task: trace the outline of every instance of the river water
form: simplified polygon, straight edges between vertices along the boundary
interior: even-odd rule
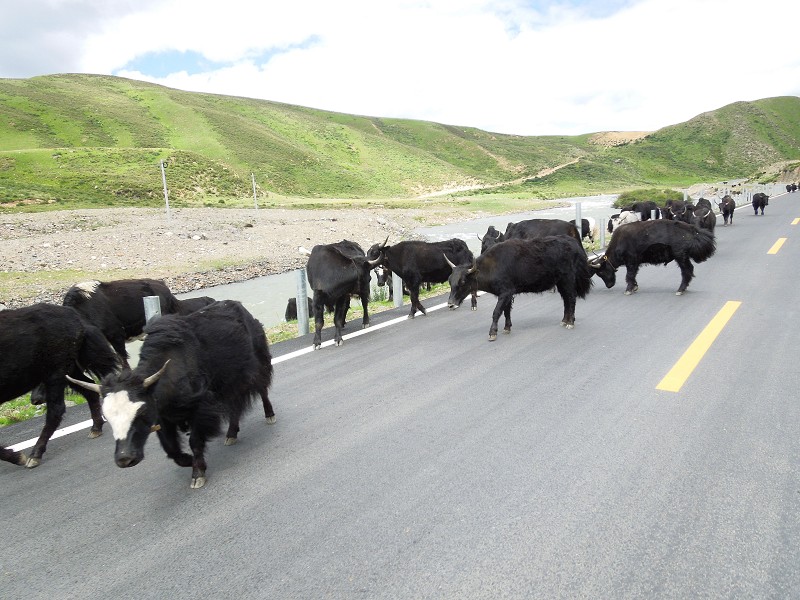
[[[574,219],[576,214],[576,204],[580,203],[582,218],[594,217],[600,226],[601,219],[607,219],[614,211],[611,206],[617,195],[599,195],[586,197],[567,198],[560,200],[569,204],[567,206],[478,219],[441,226],[421,228],[415,232],[430,241],[440,241],[452,238],[459,238],[464,240],[476,256],[480,253],[480,242],[478,235],[482,237],[490,225],[494,225],[497,230],[504,231],[508,223],[533,218]],[[209,296],[218,300],[231,299],[240,301],[267,328],[283,322],[288,299],[297,296],[297,271],[287,273],[259,277],[243,282],[211,287],[177,295],[180,299],[201,296]]]

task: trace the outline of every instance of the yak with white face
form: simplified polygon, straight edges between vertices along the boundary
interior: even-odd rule
[[[104,378],[97,388],[103,397],[103,412],[111,427],[116,442],[115,461],[119,467],[132,467],[143,460],[145,443],[151,431],[156,431],[167,456],[180,466],[192,467],[191,488],[201,488],[206,482],[205,446],[208,440],[222,433],[224,422],[228,423],[225,445],[236,443],[240,418],[257,397],[261,398],[267,423],[275,423],[275,417],[268,395],[272,374],[271,357],[263,327],[238,301],[220,301],[187,315],[167,315],[148,324],[137,368]],[[178,431],[189,433],[189,454],[182,448]]]

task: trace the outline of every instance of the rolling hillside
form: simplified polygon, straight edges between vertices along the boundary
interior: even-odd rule
[[[418,121],[349,115],[245,98],[186,92],[111,76],[57,75],[20,80],[0,79],[0,207],[145,206],[163,203],[160,161],[166,162],[171,204],[180,205],[246,205],[253,202],[252,176],[256,181],[260,204],[280,204],[285,198],[303,198],[321,202],[330,198],[371,199],[414,198],[429,193],[479,188],[470,194],[498,193],[540,198],[653,186],[684,186],[697,181],[755,176],[769,165],[782,161],[800,161],[800,97],[785,97],[735,103],[652,133],[636,141],[614,146],[593,143],[597,136],[519,136],[495,134],[472,128]]]

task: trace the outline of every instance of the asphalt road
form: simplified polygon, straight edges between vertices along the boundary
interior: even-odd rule
[[[294,356],[277,363],[271,397],[279,422],[269,427],[255,410],[244,420],[239,444],[227,448],[217,439],[208,451],[209,481],[203,490],[189,490],[190,471],[171,464],[152,435],[143,463],[127,470],[114,466],[111,432],[94,441],[84,431],[53,440],[41,466],[33,471],[0,463],[0,595],[4,600],[87,598],[388,598],[800,598],[800,389],[797,267],[800,255],[800,192],[772,198],[764,217],[754,217],[749,207],[737,212],[734,227],[717,227],[717,254],[700,266],[686,296],[674,296],[680,280],[677,265],[642,267],[637,295],[623,296],[624,280],[608,291],[598,279],[587,300],[578,300],[575,330],[560,328],[561,306],[558,294],[519,296],[514,304],[512,334],[487,342],[494,296],[482,295],[477,312],[439,310],[346,340],[345,344],[295,356],[289,352],[310,346],[310,338],[274,345],[274,356]],[[677,393],[655,387],[728,301],[742,302]],[[37,435],[40,421],[0,429],[0,438],[6,446]],[[68,422],[87,419],[85,406],[69,409]],[[375,317],[375,325],[407,312],[405,308]],[[778,238],[787,238],[776,254],[767,254]]]

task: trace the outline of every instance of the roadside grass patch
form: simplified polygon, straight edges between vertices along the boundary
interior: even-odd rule
[[[30,403],[30,393],[23,396],[0,405],[0,428],[15,423],[21,422],[46,413],[46,405],[42,404],[37,406]],[[78,394],[72,394],[68,387],[65,396],[65,401],[68,406],[87,403],[85,398]]]
[[[298,323],[295,319],[272,327],[266,328],[267,338],[271,345],[279,342],[298,337]],[[371,293],[368,308],[370,316],[394,308],[394,302],[388,300],[388,287],[382,287],[374,286]],[[441,284],[432,284],[429,292],[423,287],[420,291],[420,300],[444,294],[449,292],[449,284],[443,283]],[[363,314],[360,302],[355,303],[351,301],[351,307],[347,313],[346,320],[348,324],[355,322],[359,327]],[[333,314],[325,312],[324,317],[324,328],[333,327]],[[315,323],[311,314],[309,325],[309,333],[313,333],[315,329]],[[405,296],[403,306],[410,307],[410,302]]]

